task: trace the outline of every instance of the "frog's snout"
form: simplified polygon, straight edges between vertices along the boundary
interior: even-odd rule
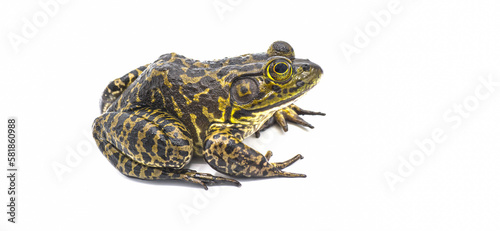
[[[317,71],[320,75],[324,73],[323,72],[322,68],[318,65],[314,63],[309,64]]]
[[[318,65],[308,60],[309,62],[302,65],[302,69],[307,72],[307,71],[311,71],[312,73],[316,72],[318,76],[319,75],[323,74],[323,72],[322,68]]]

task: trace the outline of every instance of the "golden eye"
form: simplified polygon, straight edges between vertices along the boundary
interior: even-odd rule
[[[270,63],[267,68],[267,73],[268,77],[275,81],[283,81],[288,80],[291,75],[292,71],[292,69],[290,63],[285,61],[286,60],[277,60],[275,61]]]

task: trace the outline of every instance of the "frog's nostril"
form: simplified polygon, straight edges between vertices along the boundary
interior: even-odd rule
[[[304,64],[303,66],[302,64],[302,69],[305,71],[309,71],[310,67],[310,65],[308,64]]]

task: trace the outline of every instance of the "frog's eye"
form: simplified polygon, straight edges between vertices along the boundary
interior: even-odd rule
[[[288,61],[280,59],[281,60],[276,60],[272,62],[268,65],[266,70],[267,74],[268,77],[275,81],[279,82],[288,80],[292,73],[292,69],[291,65]]]

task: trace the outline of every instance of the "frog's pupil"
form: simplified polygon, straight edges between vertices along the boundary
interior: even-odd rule
[[[275,72],[280,73],[284,73],[286,72],[288,68],[286,64],[282,63],[277,63],[279,64],[276,64],[274,68]]]

